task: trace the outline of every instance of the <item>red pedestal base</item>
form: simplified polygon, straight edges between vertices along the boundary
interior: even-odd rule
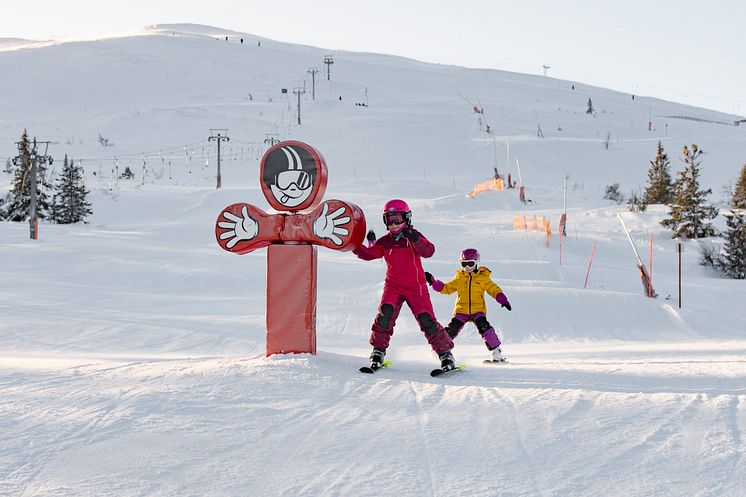
[[[293,353],[316,353],[317,248],[309,244],[271,244],[268,248],[267,281],[267,310],[266,314],[267,328],[267,355]]]

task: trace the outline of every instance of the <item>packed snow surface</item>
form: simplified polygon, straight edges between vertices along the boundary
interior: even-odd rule
[[[702,180],[717,204],[726,199],[720,187],[735,180],[745,160],[746,128],[733,126],[734,116],[550,78],[427,64],[400,58],[291,45],[200,25],[152,26],[133,36],[63,43],[0,39],[0,157],[13,157],[22,130],[49,142],[58,172],[65,153],[83,165],[94,211],[87,225],[40,224],[40,240],[29,240],[27,223],[0,222],[0,496],[555,496],[746,496],[746,323],[744,282],[725,279],[698,264],[700,241],[683,243],[681,308],[679,304],[677,243],[658,222],[667,214],[663,205],[638,214],[602,198],[606,185],[619,182],[625,194],[645,186],[647,169],[660,139],[678,171],[682,146],[695,143],[705,151]],[[509,364],[483,365],[488,353],[472,323],[457,337],[454,355],[467,370],[437,379],[427,373],[438,364],[411,314],[403,309],[387,357],[394,365],[371,376],[358,373],[369,353],[368,338],[382,288],[385,265],[320,247],[318,267],[318,354],[265,356],[266,250],[237,257],[218,248],[213,228],[218,213],[230,203],[247,202],[269,211],[258,184],[258,162],[271,138],[304,140],[325,155],[330,174],[326,196],[356,203],[365,211],[368,226],[382,236],[381,208],[389,198],[405,198],[413,209],[413,222],[438,248],[424,268],[446,282],[455,273],[459,251],[475,246],[514,306],[511,313],[489,301],[488,318],[498,329]],[[492,175],[494,168],[524,184],[530,203],[522,205],[515,190],[486,192],[472,199],[464,194]],[[621,211],[644,264],[651,258],[656,300],[644,297],[635,255],[616,215]],[[548,245],[542,233],[512,230],[514,215],[546,215],[554,231]],[[215,190],[216,144],[207,140],[212,128],[227,128],[231,141],[223,144],[223,189]],[[560,244],[555,232],[563,206],[563,175],[568,175],[568,236]],[[455,298],[431,293],[438,320],[447,324]],[[295,89],[306,79],[299,126]],[[318,66],[314,100],[308,68]],[[127,166],[136,174],[130,181],[118,178]],[[326,79],[325,54],[335,57]],[[0,171],[3,192],[12,176]],[[597,114],[585,113],[589,97]]]

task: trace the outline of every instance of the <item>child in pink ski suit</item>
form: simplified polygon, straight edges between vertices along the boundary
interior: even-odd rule
[[[362,259],[369,260],[384,258],[387,268],[383,293],[378,313],[373,323],[370,343],[374,348],[370,357],[372,370],[379,368],[383,362],[401,307],[406,302],[414,315],[430,346],[438,354],[444,369],[452,369],[455,364],[452,353],[453,341],[436,319],[430,299],[425,276],[420,257],[430,258],[433,254],[436,247],[411,225],[411,211],[405,201],[397,199],[387,202],[382,217],[389,233],[376,240],[370,247],[360,246],[352,252]],[[369,231],[369,240],[375,239],[375,235]]]
[[[474,322],[491,356],[490,362],[496,363],[505,361],[500,348],[501,343],[495,330],[487,320],[486,315],[487,306],[484,297],[485,292],[495,299],[503,307],[510,311],[512,307],[502,289],[490,279],[491,271],[487,268],[479,265],[480,254],[476,249],[469,248],[462,251],[460,257],[460,262],[462,269],[458,270],[452,280],[446,283],[439,281],[429,273],[425,273],[427,281],[435,291],[445,294],[457,293],[458,295],[453,317],[446,330],[451,339],[455,339],[465,324],[470,321]]]

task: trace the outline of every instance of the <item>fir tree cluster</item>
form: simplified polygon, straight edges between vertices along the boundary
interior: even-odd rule
[[[45,161],[37,161],[36,185],[37,195],[36,213],[39,219],[49,219],[60,224],[84,222],[86,217],[92,213],[91,205],[87,200],[88,191],[85,187],[82,166],[74,166],[74,161],[65,157],[62,171],[53,188],[53,198],[50,205],[47,192],[50,188],[48,184],[47,166]],[[22,222],[29,219],[31,199],[31,178],[32,156],[35,151],[35,143],[30,142],[25,129],[19,144],[19,154],[12,162],[11,168],[14,176],[10,191],[0,201],[0,220]]]
[[[695,143],[682,149],[684,168],[677,173],[676,179],[672,181],[669,169],[670,163],[661,143],[659,141],[655,160],[650,162],[651,166],[648,172],[648,185],[643,196],[643,204],[664,204],[669,206],[669,217],[660,222],[671,229],[674,237],[689,239],[704,238],[718,235],[710,221],[717,217],[719,209],[707,203],[707,198],[711,193],[711,189],[701,189],[699,183],[699,177],[701,173],[701,160],[703,152]],[[722,234],[725,244],[722,253],[707,254],[706,260],[729,277],[742,279],[746,277],[746,222],[743,217],[746,206],[746,164],[742,169],[731,201],[732,209],[726,216],[727,231]]]

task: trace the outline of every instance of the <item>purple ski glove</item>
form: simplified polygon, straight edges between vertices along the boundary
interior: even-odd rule
[[[444,285],[442,282],[433,277],[431,273],[427,272],[425,272],[425,278],[427,283],[436,291],[440,292],[442,289]]]
[[[501,306],[505,308],[509,311],[511,311],[512,307],[504,293],[500,292],[502,293],[497,294],[496,299],[497,302],[501,304]]]

